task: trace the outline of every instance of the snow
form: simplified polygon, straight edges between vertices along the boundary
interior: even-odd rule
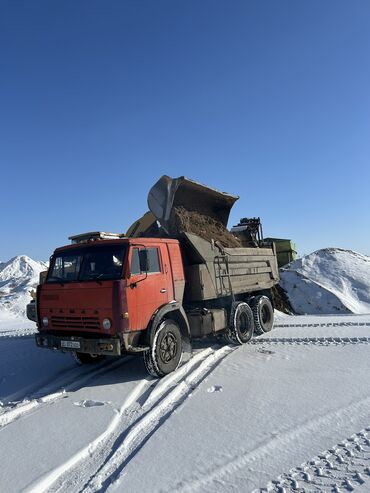
[[[12,316],[12,314],[9,314],[5,312],[0,313],[0,336],[16,336],[21,335],[32,334],[36,332],[36,325],[31,321],[23,317]]]
[[[152,492],[224,492],[353,491],[361,493],[370,492],[370,258],[351,251],[325,248],[284,267],[281,282],[295,310],[303,315],[291,316],[275,311],[275,329],[240,347],[222,346],[212,339],[197,343],[191,360],[163,379],[155,380],[148,376],[140,357],[113,358],[91,365],[79,366],[70,355],[37,348],[34,341],[35,324],[25,319],[25,307],[30,299],[29,291],[37,285],[39,273],[48,266],[22,255],[0,265],[0,451],[0,491],[53,492],[63,493],[109,491]]]
[[[276,328],[241,347],[220,346],[213,341],[204,341],[198,344],[190,361],[162,380],[154,380],[146,374],[141,358],[131,357],[110,360],[91,366],[78,366],[71,356],[37,348],[31,336],[0,338],[0,491],[64,492],[179,491],[185,492],[280,491],[323,491],[370,491],[370,381],[369,377],[370,315],[289,316],[278,314]]]
[[[370,257],[352,251],[335,248],[327,248],[312,253],[294,261],[282,269],[280,284],[287,294],[295,313],[300,314],[370,313]]]
[[[35,325],[26,320],[26,306],[31,299],[30,291],[36,288],[39,281],[39,273],[47,269],[47,263],[36,261],[25,255],[21,255],[13,258],[7,262],[0,263],[0,325],[8,330],[12,328],[28,328]]]

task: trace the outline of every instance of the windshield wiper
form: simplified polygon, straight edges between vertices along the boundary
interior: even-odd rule
[[[100,280],[103,275],[104,277],[104,274],[102,273],[100,274],[93,279],[100,285],[102,285],[101,280]]]
[[[79,282],[89,281],[90,280],[94,280],[98,282],[99,282],[101,277],[105,276],[105,274],[101,273],[97,275],[91,274],[87,276],[82,277],[79,278]]]

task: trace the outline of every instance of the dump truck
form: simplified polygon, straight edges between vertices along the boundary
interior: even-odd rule
[[[266,247],[242,247],[234,236],[226,228],[231,208],[238,197],[205,186],[184,177],[172,178],[163,175],[148,193],[149,212],[145,214],[143,222],[136,221],[127,235],[99,232],[90,232],[70,237],[72,243],[55,249],[47,274],[37,288],[35,304],[28,307],[29,318],[36,320],[38,329],[35,339],[38,347],[72,352],[80,363],[92,363],[106,356],[120,356],[126,354],[141,354],[148,372],[155,377],[161,377],[173,371],[191,356],[193,339],[215,336],[235,345],[247,343],[253,335],[270,331],[273,326],[273,303],[271,289],[279,280],[276,253],[273,245]]]

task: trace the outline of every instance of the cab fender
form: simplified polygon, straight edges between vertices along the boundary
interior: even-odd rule
[[[179,302],[171,302],[173,303],[168,303],[160,307],[152,316],[146,332],[146,342],[151,348],[157,328],[164,319],[173,319],[178,325],[181,332],[183,343],[183,356],[182,361],[185,362],[189,360],[192,352],[191,343],[191,338],[190,329],[187,317],[183,307]]]

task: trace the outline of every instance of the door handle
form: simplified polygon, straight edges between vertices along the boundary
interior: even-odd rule
[[[164,288],[163,287],[160,291],[160,293],[165,293],[168,291]]]

